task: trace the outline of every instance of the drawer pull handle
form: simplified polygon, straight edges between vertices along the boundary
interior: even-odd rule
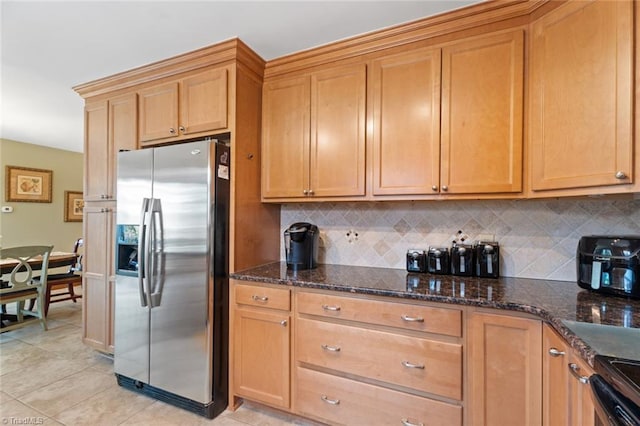
[[[331,405],[338,405],[340,404],[340,400],[338,399],[331,399],[329,398],[325,395],[321,395],[321,399],[325,402]]]
[[[322,308],[323,310],[328,311],[336,312],[341,310],[341,307],[336,305],[332,306],[324,304],[323,303]]]
[[[331,346],[324,344],[321,345],[321,346],[324,350],[332,352],[340,352],[341,350],[342,349],[338,346]]]
[[[551,356],[554,357],[564,356],[565,354],[565,352],[552,347],[548,351]]]
[[[401,315],[401,319],[404,321],[409,322],[417,322],[422,323],[424,322],[424,318],[420,317],[411,317],[407,315]]]
[[[266,296],[262,296],[252,295],[252,299],[255,301],[260,302],[266,302],[268,301],[268,297]]]
[[[402,425],[407,426],[424,426],[423,423],[419,422],[418,423],[414,423],[408,419],[403,419],[405,418],[401,419]]]
[[[580,369],[580,368],[577,364],[573,363],[569,363],[568,366],[572,375],[577,379],[578,379],[580,383],[584,384],[588,384],[589,380],[588,376],[584,376],[579,373]]]
[[[280,325],[283,325],[281,326],[286,327],[288,323],[288,321],[286,320],[282,320],[281,322],[280,320]]]
[[[402,361],[402,365],[408,368],[419,369],[425,369],[425,365],[423,364],[414,364],[407,361]]]

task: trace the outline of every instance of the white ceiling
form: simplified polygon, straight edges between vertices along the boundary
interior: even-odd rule
[[[79,152],[83,151],[83,101],[70,87],[213,44],[237,36],[267,60],[341,39],[429,16],[478,2],[474,0],[369,1],[98,1],[24,1],[0,0],[0,137],[13,140]]]

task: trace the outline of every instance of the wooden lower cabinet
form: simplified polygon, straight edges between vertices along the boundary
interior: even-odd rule
[[[295,405],[299,414],[334,424],[357,425],[414,425],[435,426],[462,425],[462,406],[450,404],[349,379],[304,368],[298,367],[296,372],[297,382],[295,400]]]
[[[113,318],[114,290],[113,285],[115,278],[112,259],[113,247],[113,228],[115,221],[115,202],[88,202],[84,208],[84,239],[85,255],[83,261],[83,330],[82,339],[85,344],[102,352],[113,353]]]
[[[595,412],[588,379],[593,373],[593,369],[574,353],[566,341],[547,324],[543,328],[543,425],[548,426],[562,425],[583,426],[593,426],[595,422]]]
[[[296,322],[296,362],[309,364],[342,372],[398,385],[458,400],[462,400],[462,345],[423,338],[331,323],[298,318]]]
[[[572,353],[570,357],[567,374],[570,375],[569,381],[570,385],[570,424],[573,426],[593,426],[595,423],[595,407],[591,395],[591,391],[588,379],[595,372],[585,362],[576,355]]]
[[[541,425],[542,418],[542,322],[539,320],[475,311],[470,313],[467,326],[468,356],[467,360],[469,387],[468,404],[471,422],[474,426],[481,425]]]
[[[334,292],[231,280],[231,395],[235,398],[244,398],[328,424],[423,425],[496,425],[593,426],[595,414],[588,379],[594,372],[555,330],[538,319],[505,311],[357,295],[347,296]]]
[[[570,378],[567,370],[569,362],[570,352],[570,347],[563,339],[548,326],[546,324],[543,328],[543,425],[547,426],[562,425],[569,425],[570,411],[570,400],[569,396],[570,388]]]
[[[265,287],[245,285],[234,285],[232,289],[232,335],[231,339],[232,379],[232,394],[280,408],[288,408],[290,404],[290,332],[289,291]],[[285,306],[286,310],[279,310]]]

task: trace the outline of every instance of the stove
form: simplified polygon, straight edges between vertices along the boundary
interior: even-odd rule
[[[633,360],[597,355],[595,359],[594,368],[595,374],[589,378],[593,394],[594,403],[599,420],[605,425],[620,426],[640,426],[640,360]]]

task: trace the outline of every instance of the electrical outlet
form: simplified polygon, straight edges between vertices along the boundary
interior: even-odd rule
[[[355,230],[351,229],[347,231],[346,236],[347,239],[349,243],[353,243],[358,240],[358,234]]]

